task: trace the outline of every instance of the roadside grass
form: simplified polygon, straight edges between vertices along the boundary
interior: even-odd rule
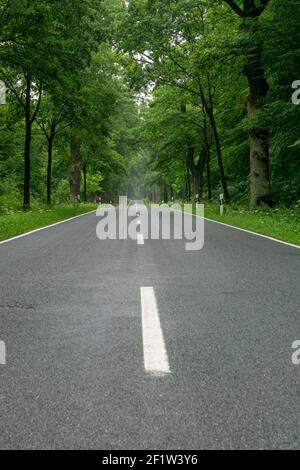
[[[280,207],[272,209],[264,207],[254,211],[249,211],[245,207],[234,205],[226,206],[225,212],[223,216],[220,215],[218,204],[205,203],[205,218],[214,220],[262,234],[300,246],[300,204],[292,208],[288,208]],[[70,204],[63,204],[49,208],[44,206],[34,207],[31,211],[25,212],[15,209],[3,209],[0,212],[0,241],[40,228],[44,227],[93,210],[97,210],[97,204],[82,204],[78,207]]]
[[[50,208],[46,207],[37,207],[32,209],[31,211],[25,212],[21,210],[8,210],[0,212],[0,241],[29,232],[33,230],[47,226],[90,211],[95,210],[99,207],[95,204],[82,204],[78,206],[64,204],[62,205],[54,206]]]
[[[210,204],[205,204],[205,218],[218,221],[265,235],[300,246],[300,205],[293,208],[288,208],[280,207],[272,209],[264,207],[254,211],[250,211],[242,207],[234,206],[227,206],[223,216],[220,215],[220,210],[218,205]]]
[[[263,206],[256,210],[251,211],[246,207],[241,205],[233,204],[226,206],[224,215],[220,216],[220,208],[217,203],[204,202],[206,219],[218,221],[236,227],[248,230],[290,243],[300,246],[300,200],[293,208],[278,207],[271,209],[266,206]],[[183,207],[187,202],[180,200],[175,202]],[[143,200],[147,208],[151,205],[148,200]]]

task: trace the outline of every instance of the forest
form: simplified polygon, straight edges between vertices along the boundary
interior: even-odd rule
[[[224,197],[228,214],[235,211],[253,216],[283,214],[295,236],[299,233],[300,202],[300,2],[296,0],[73,0],[0,0],[0,223],[4,226],[17,213],[19,217],[67,206],[83,211],[100,201],[117,203],[120,193],[136,199],[158,202],[183,201],[200,201],[211,207],[218,204],[220,193]],[[23,229],[12,224],[14,234]]]

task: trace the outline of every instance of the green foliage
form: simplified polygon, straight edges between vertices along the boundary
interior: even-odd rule
[[[205,99],[211,94],[214,114],[220,140],[225,170],[232,201],[248,202],[249,196],[250,167],[248,134],[258,129],[267,129],[270,137],[270,187],[274,203],[290,205],[300,198],[300,161],[299,140],[300,106],[295,106],[291,100],[293,81],[300,80],[299,24],[300,8],[299,3],[282,0],[269,0],[266,10],[256,1],[256,7],[261,8],[257,17],[244,18],[238,8],[234,10],[228,6],[230,2],[242,8],[242,2],[183,0],[161,2],[157,0],[131,0],[119,34],[119,40],[122,48],[127,50],[134,63],[128,62],[128,78],[137,89],[155,89],[153,101],[143,115],[144,122],[143,129],[148,162],[147,166],[140,164],[146,158],[142,155],[138,167],[143,168],[146,185],[159,186],[162,194],[165,182],[170,181],[173,188],[182,193],[186,184],[185,169],[186,144],[194,146],[198,156],[202,146],[200,132],[203,111],[207,113],[201,94],[201,88]],[[261,50],[266,77],[270,87],[266,101],[258,103],[259,108],[251,117],[247,117],[248,84],[244,72],[244,58],[246,53],[254,48]],[[211,179],[214,197],[218,198],[221,190],[215,144],[212,140],[211,155]],[[183,118],[180,108],[183,102],[187,105],[187,112]]]
[[[247,204],[249,200],[249,186],[250,174],[248,133],[256,129],[267,129],[270,137],[270,186],[275,203],[290,206],[300,199],[300,151],[299,138],[300,108],[291,102],[292,82],[299,79],[300,62],[299,3],[282,0],[270,0],[263,14],[256,18],[242,18],[224,0],[130,0],[127,5],[121,0],[67,0],[63,3],[56,0],[0,0],[0,76],[8,85],[7,104],[0,107],[0,205],[2,209],[20,207],[23,188],[25,122],[27,105],[25,97],[26,86],[30,80],[30,111],[32,130],[30,159],[33,205],[46,202],[46,185],[49,157],[49,136],[53,137],[51,179],[53,203],[69,201],[71,165],[70,138],[75,134],[81,138],[81,170],[86,170],[88,199],[93,199],[100,191],[104,200],[115,201],[121,192],[136,197],[160,200],[189,197],[193,174],[187,162],[187,148],[194,150],[193,164],[197,166],[208,142],[210,159],[205,161],[203,177],[203,197],[207,199],[211,183],[213,198],[217,199],[222,189],[220,159],[223,164],[232,201]],[[262,51],[264,69],[270,88],[267,98],[260,103],[257,112],[247,118],[248,85],[244,72],[245,53],[255,46]]]
[[[35,207],[30,211],[24,212],[21,210],[8,210],[4,213],[0,213],[0,240],[2,240],[15,236],[43,227],[62,221],[69,218],[95,210],[98,207],[94,204],[81,205],[80,207],[75,207],[71,205],[61,204],[60,206],[53,208],[47,208],[40,206]]]
[[[300,246],[300,235],[299,231],[300,219],[300,206],[299,203],[290,208],[280,206],[275,209],[271,209],[263,206],[257,210],[253,211],[249,211],[246,206],[238,205],[227,207],[224,215],[220,216],[219,205],[205,205],[205,216],[209,219],[220,221],[227,224],[246,229],[295,244]]]
[[[81,169],[87,167],[87,191],[90,198],[101,190],[107,193],[107,199],[117,194],[127,174],[127,162],[132,152],[131,145],[134,136],[131,130],[137,125],[138,119],[134,98],[126,86],[123,70],[123,56],[113,48],[114,34],[124,10],[123,0],[89,0],[85,2],[69,0],[63,3],[53,0],[35,0],[29,3],[25,1],[0,2],[0,18],[2,22],[0,54],[0,78],[4,79],[8,88],[7,105],[0,108],[0,203],[2,207],[18,207],[21,202],[23,183],[23,162],[25,131],[24,117],[29,109],[32,129],[30,156],[31,178],[31,194],[34,203],[46,202],[46,181],[48,172],[50,143],[52,151],[51,181],[53,202],[64,202],[69,200],[70,187],[69,180],[71,169],[70,146],[71,135],[75,132],[81,139]],[[24,94],[29,82],[31,88],[29,105]],[[38,99],[39,92],[41,97],[40,103]]]

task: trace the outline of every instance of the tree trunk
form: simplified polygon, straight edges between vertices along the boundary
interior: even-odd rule
[[[212,202],[212,192],[211,179],[210,154],[210,148],[211,144],[210,140],[208,136],[208,130],[207,126],[206,119],[204,119],[204,137],[206,153],[206,162],[205,160],[206,166],[207,186],[208,196],[208,200]]]
[[[271,205],[269,164],[269,135],[268,130],[263,128],[257,129],[254,128],[249,131],[250,153],[250,188],[251,196],[250,200],[251,208],[255,208],[261,203],[266,203]],[[262,63],[261,51],[257,48],[249,53],[246,59],[245,66],[245,72],[249,85],[248,112],[248,117],[252,118],[258,111],[262,101],[268,94],[269,87],[264,75]]]
[[[25,134],[24,157],[24,183],[23,200],[23,204],[24,210],[28,210],[30,207],[30,191],[31,169],[30,155],[31,151],[31,136],[32,132],[31,111],[31,79],[29,76],[27,79],[26,93],[25,102],[25,127],[26,129]]]
[[[198,201],[201,202],[203,198],[204,179],[204,165],[200,173],[199,186],[198,185],[199,189],[198,195],[199,193],[199,197]]]
[[[72,167],[70,179],[70,195],[71,201],[75,202],[79,202],[80,200],[81,173],[81,140],[78,136],[73,136],[71,140],[71,151]]]
[[[216,147],[216,151],[219,169],[220,179],[224,195],[225,201],[228,202],[230,198],[226,179],[221,148],[218,131],[213,113],[212,114],[210,120],[212,127]]]
[[[164,182],[164,202],[167,203],[168,201],[168,187],[167,182]]]
[[[174,190],[172,184],[170,184],[170,195],[172,202],[174,198]]]
[[[185,178],[186,182],[186,193],[187,201],[190,201],[191,197],[191,178],[190,171],[187,163],[186,166]]]
[[[83,166],[84,183],[84,204],[88,203],[87,202],[87,167],[86,162]]]
[[[230,198],[225,173],[222,152],[221,145],[219,135],[215,118],[214,114],[212,94],[209,90],[209,101],[210,103],[207,109],[207,112],[215,142],[217,159],[219,168],[220,179],[223,191],[225,201],[228,202]]]
[[[195,148],[189,145],[187,151],[187,164],[188,172],[190,172],[191,176],[191,185],[190,198],[191,196],[194,202],[198,193],[199,177],[195,164],[194,159],[195,152]]]
[[[192,189],[193,187],[192,195],[193,201],[195,201],[199,199],[201,190],[201,176],[199,172],[200,171],[194,171],[192,175]]]
[[[52,133],[51,133],[48,140],[48,154],[47,175],[47,205],[49,206],[51,205],[52,193],[52,170],[53,150],[53,143],[54,137]]]
[[[258,20],[269,4],[270,0],[261,1],[259,7],[254,0],[243,0],[241,9],[239,4],[232,0],[225,0],[235,13],[243,19],[243,29],[250,39],[246,53],[244,69],[249,85],[248,112],[248,117],[252,118],[263,104],[269,90],[269,86],[265,76],[262,57],[262,45],[256,40],[261,36],[256,34],[259,25]],[[272,205],[270,187],[269,164],[269,134],[268,129],[262,127],[249,130],[250,152],[250,183],[251,199],[250,197],[251,208],[255,208],[261,203],[267,203]]]
[[[211,176],[210,159],[210,150],[207,155],[206,168],[207,178],[207,182],[208,200],[211,201],[212,201],[212,193]]]
[[[220,180],[225,200],[228,202],[230,198],[225,173],[222,152],[220,140],[217,126],[214,113],[214,106],[211,88],[210,78],[208,76],[208,97],[206,97],[203,88],[202,84],[200,79],[198,79],[198,83],[202,104],[203,109],[204,109],[209,121],[215,143],[217,159],[219,168]]]
[[[191,173],[192,177],[192,195],[193,201],[201,200],[203,195],[203,177],[204,169],[206,158],[206,150],[202,150],[198,163],[196,164],[194,159],[195,149],[189,146],[187,152],[187,165]],[[197,197],[198,194],[198,199]]]

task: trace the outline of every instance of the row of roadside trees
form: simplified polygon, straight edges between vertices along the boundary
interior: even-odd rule
[[[71,200],[78,200],[81,194],[87,199],[88,185],[95,194],[101,190],[107,191],[108,197],[119,188],[114,186],[119,176],[126,173],[125,153],[130,143],[130,136],[125,148],[121,141],[121,134],[130,132],[130,128],[135,126],[137,114],[133,98],[125,83],[118,53],[112,46],[115,23],[125,6],[121,0],[110,1],[104,0],[66,0],[62,3],[57,0],[0,0],[0,78],[7,87],[7,106],[1,106],[0,179],[5,191],[20,191],[20,161],[15,159],[20,157],[20,145],[23,153],[22,183],[23,205],[26,210],[30,207],[32,194],[40,196],[50,206],[53,196],[53,171],[58,185],[63,181],[69,180]],[[43,177],[46,182],[46,194],[36,182],[41,180],[39,171],[47,173]],[[100,187],[105,176],[106,186]],[[46,151],[46,158],[39,157]]]
[[[173,190],[188,197],[202,196],[205,189],[210,200],[214,188],[223,193],[227,201],[231,199],[249,201],[252,209],[262,204],[272,205],[279,202],[291,204],[300,199],[299,124],[299,108],[292,103],[292,83],[299,78],[299,30],[300,4],[281,0],[169,0],[162,2],[158,0],[130,0],[128,4],[127,16],[120,34],[120,43],[135,61],[136,65],[131,71],[132,84],[137,87],[149,87],[154,90],[154,98],[145,111],[144,136],[148,146],[148,166],[147,181],[161,188],[162,195],[167,184],[170,195]]]

